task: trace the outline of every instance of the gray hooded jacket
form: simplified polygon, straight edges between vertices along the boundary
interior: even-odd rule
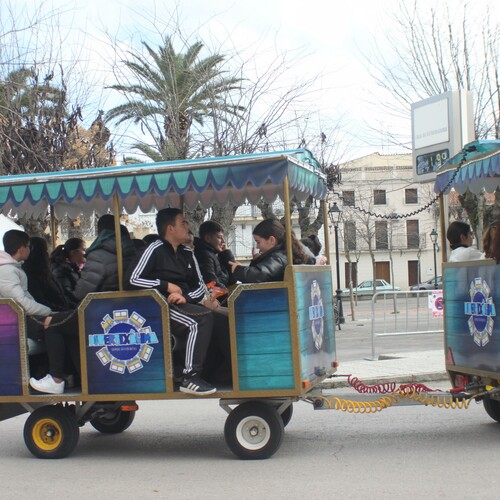
[[[9,254],[4,251],[0,251],[0,298],[12,298],[21,306],[28,315],[48,316],[51,312],[50,308],[35,301],[35,300],[28,291],[28,282],[26,274],[21,267],[22,263],[17,261]]]

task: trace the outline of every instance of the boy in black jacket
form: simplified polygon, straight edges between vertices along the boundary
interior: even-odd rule
[[[155,288],[165,295],[170,306],[170,324],[173,337],[186,338],[186,355],[180,391],[197,395],[207,395],[215,392],[216,388],[201,378],[200,374],[203,369],[207,351],[216,322],[216,335],[221,335],[220,330],[221,321],[228,321],[220,315],[214,315],[210,309],[215,309],[219,304],[205,299],[206,288],[198,271],[192,250],[183,245],[188,238],[189,226],[180,209],[168,208],[159,211],[156,220],[158,232],[161,238],[148,246],[136,264],[130,266],[125,280],[129,288]],[[228,346],[227,329],[222,333],[227,339],[222,339]]]
[[[219,260],[219,256],[224,250],[225,243],[223,227],[218,223],[210,220],[202,223],[199,229],[199,238],[195,238],[195,255],[197,260],[205,283],[215,282],[216,286],[226,289],[229,283],[229,273],[221,264]],[[236,260],[232,254],[226,260]]]

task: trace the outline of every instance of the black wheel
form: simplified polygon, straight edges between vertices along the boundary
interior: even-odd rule
[[[284,432],[284,427],[283,420],[275,408],[267,404],[260,402],[248,402],[240,405],[229,414],[226,421],[224,431],[225,439],[228,446],[235,455],[243,459],[263,459],[271,457],[280,447]]]
[[[26,422],[24,428],[24,438],[26,446],[33,455],[39,458],[49,458],[54,459],[67,457],[75,448],[79,439],[79,428],[74,414],[66,408],[60,405],[43,406],[31,413]]]
[[[283,412],[280,416],[282,417],[284,427],[286,427],[290,421],[292,417],[293,413],[293,404],[290,404]]]
[[[102,414],[95,416],[90,420],[90,424],[97,430],[102,433],[107,433],[111,434],[120,433],[126,430],[132,423],[135,417],[135,411],[123,411],[119,408],[113,410],[109,410]]]
[[[494,420],[498,422],[500,422],[500,401],[491,399],[486,397],[483,401],[483,403],[484,407],[488,415]]]

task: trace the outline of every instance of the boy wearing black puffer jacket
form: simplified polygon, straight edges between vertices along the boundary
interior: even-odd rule
[[[87,250],[86,255],[86,263],[80,278],[77,283],[74,293],[75,297],[80,301],[89,293],[94,292],[115,291],[119,290],[118,277],[118,264],[116,250],[116,240],[114,228],[114,216],[105,213],[98,221],[98,237]],[[126,269],[129,264],[133,261],[137,254],[137,250],[130,237],[126,228],[122,224],[121,229],[122,255],[123,257],[123,269]]]

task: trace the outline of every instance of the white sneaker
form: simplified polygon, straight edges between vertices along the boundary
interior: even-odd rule
[[[38,380],[34,378],[30,378],[30,386],[34,389],[39,392],[51,394],[60,394],[64,393],[65,382],[56,382],[50,374],[48,374],[43,378]]]

